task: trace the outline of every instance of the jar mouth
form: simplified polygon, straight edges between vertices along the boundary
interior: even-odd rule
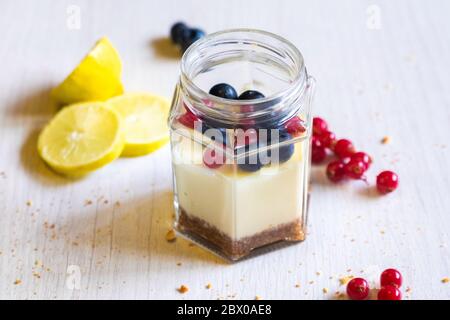
[[[303,91],[306,86],[307,78],[308,79],[303,57],[299,50],[291,42],[280,36],[263,30],[244,28],[230,29],[209,34],[193,43],[186,51],[183,55],[181,62],[181,82],[184,88],[188,88],[189,92],[198,99],[207,99],[214,104],[237,106],[262,104],[263,105],[280,100],[296,91]],[[235,100],[218,97],[210,94],[199,86],[192,80],[193,76],[189,69],[198,54],[202,55],[202,51],[211,46],[216,46],[222,44],[230,43],[231,42],[242,43],[242,44],[258,46],[276,53],[291,61],[292,65],[292,69],[295,73],[289,83],[286,87],[262,98],[251,100]],[[270,46],[262,40],[252,39],[258,37],[275,42]]]

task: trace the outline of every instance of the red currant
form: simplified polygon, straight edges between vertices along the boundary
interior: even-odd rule
[[[400,288],[402,284],[402,276],[401,274],[398,270],[390,268],[392,269],[387,269],[383,271],[380,277],[380,284],[381,286],[385,286],[389,285],[394,286],[398,288]]]
[[[328,130],[328,125],[326,121],[319,117],[314,117],[313,120],[313,133],[314,135],[318,135],[322,133],[323,132]]]
[[[395,190],[398,186],[399,180],[397,174],[391,171],[383,171],[377,176],[376,183],[378,191],[382,194],[386,194],[391,192]]]
[[[386,285],[381,288],[378,293],[378,300],[401,300],[402,296],[401,292],[397,287],[390,285]]]
[[[345,177],[344,164],[342,161],[336,160],[338,161],[333,161],[329,163],[327,167],[326,172],[328,179],[332,181],[333,182],[338,182],[342,180]]]
[[[355,153],[355,148],[352,143],[352,142],[346,139],[341,139],[336,142],[336,143],[334,147],[334,151],[336,155],[340,158],[350,157],[351,155]]]
[[[312,139],[312,148],[311,159],[313,163],[318,164],[322,162],[326,157],[326,149],[322,146],[320,141],[316,138],[318,137],[313,136]]]
[[[178,121],[185,126],[189,128],[194,129],[196,120],[197,121],[200,121],[198,117],[194,114],[187,108],[186,107],[186,112],[178,118]]]
[[[306,129],[303,124],[302,120],[298,117],[297,116],[292,118],[286,122],[285,127],[288,133],[289,133],[295,137],[300,135],[306,131]]]
[[[354,160],[359,160],[363,162],[366,166],[366,170],[369,169],[370,166],[372,162],[372,159],[367,153],[363,152],[357,152],[352,155],[351,154],[351,159]]]
[[[361,179],[363,175],[366,170],[366,165],[361,161],[356,159],[350,159],[350,160],[344,167],[345,175],[353,179]]]
[[[225,152],[219,148],[209,148],[209,147],[205,149],[203,156],[203,161],[206,166],[212,169],[216,169],[220,167],[224,164],[226,159],[225,156]]]
[[[321,141],[323,147],[330,149],[333,149],[334,145],[336,142],[336,136],[333,132],[329,131],[325,131],[318,135],[317,134],[318,139]]]
[[[347,295],[353,300],[363,300],[367,298],[369,294],[369,286],[366,280],[362,278],[353,278],[347,285]]]

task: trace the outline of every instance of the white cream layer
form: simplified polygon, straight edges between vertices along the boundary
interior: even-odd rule
[[[174,145],[174,166],[176,186],[179,204],[189,215],[197,217],[205,221],[233,239],[238,239],[256,234],[273,227],[301,219],[303,208],[304,177],[305,173],[301,147],[305,142],[295,144],[296,151],[293,156],[288,162],[276,167],[264,167],[256,173],[244,174],[234,166],[228,165],[227,170],[220,170],[210,169],[197,161],[192,163],[193,158],[198,160],[203,155],[186,151],[183,146],[184,141],[179,144]]]

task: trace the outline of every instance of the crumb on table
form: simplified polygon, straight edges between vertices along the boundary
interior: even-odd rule
[[[187,287],[188,286],[182,285],[177,289],[179,293],[183,294],[189,291],[189,288]]]
[[[172,229],[171,229],[167,232],[166,236],[166,240],[169,242],[172,242],[176,240],[176,234],[174,230]]]

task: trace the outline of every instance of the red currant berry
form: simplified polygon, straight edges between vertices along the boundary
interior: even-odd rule
[[[350,160],[344,167],[345,175],[350,178],[355,179],[361,179],[363,175],[366,170],[366,166],[362,161],[358,160],[350,159]]]
[[[376,183],[378,191],[382,194],[386,194],[391,192],[395,190],[398,186],[399,180],[397,174],[391,171],[382,171],[377,177]]]
[[[195,121],[196,122],[201,120],[188,109],[186,107],[186,112],[178,118],[178,121],[185,126],[189,128],[194,129],[195,125]]]
[[[378,293],[378,300],[401,300],[402,296],[401,292],[397,287],[390,285],[386,285],[381,288]]]
[[[318,135],[317,136],[318,138],[321,142],[323,147],[330,149],[333,149],[336,142],[336,137],[334,133],[330,131],[325,131]]]
[[[319,117],[314,117],[313,120],[313,133],[314,135],[318,135],[322,133],[323,132],[328,130],[328,125],[326,121]]]
[[[369,286],[366,280],[362,278],[353,278],[347,285],[347,295],[353,300],[363,300],[367,298],[369,294]]]
[[[341,139],[336,142],[336,143],[334,147],[334,151],[336,155],[340,158],[350,157],[351,155],[355,153],[355,148],[352,143],[352,142],[346,139]]]
[[[216,169],[220,167],[224,164],[225,164],[226,157],[225,156],[225,152],[219,148],[209,148],[208,146],[204,152],[203,157],[203,161],[206,166],[212,169]]]
[[[345,176],[344,164],[343,162],[338,160],[339,161],[333,161],[329,163],[327,167],[326,172],[328,179],[332,181],[333,182],[338,182],[342,180]]]
[[[380,284],[381,286],[385,286],[389,285],[394,286],[398,288],[400,288],[402,284],[402,276],[401,274],[398,270],[390,268],[392,269],[387,269],[383,271],[380,277]]]
[[[351,159],[354,160],[359,160],[363,162],[366,166],[366,170],[369,169],[370,166],[372,162],[372,159],[367,153],[363,152],[357,152],[352,155],[351,154]]]
[[[302,120],[298,117],[297,116],[292,118],[286,122],[285,127],[288,133],[289,133],[295,137],[300,135],[306,131],[306,129],[303,124]]]
[[[312,140],[312,148],[311,159],[313,163],[318,164],[322,162],[326,157],[326,149],[322,146],[320,141],[315,137],[313,135]]]

